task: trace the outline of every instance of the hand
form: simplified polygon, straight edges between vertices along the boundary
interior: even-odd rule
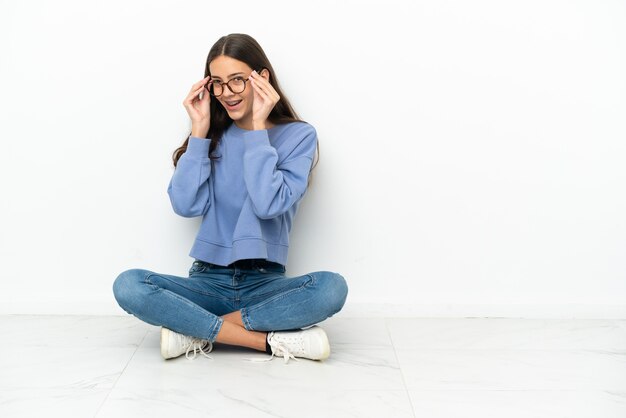
[[[253,126],[262,127],[259,129],[265,129],[267,118],[276,104],[280,99],[280,97],[269,81],[269,80],[265,78],[253,71],[250,77],[250,83],[254,92],[252,116]]]
[[[191,89],[184,101],[183,104],[189,115],[192,121],[192,129],[208,130],[210,126],[210,106],[211,98],[208,90],[213,80],[207,81],[211,78],[208,76],[203,79],[193,84]]]

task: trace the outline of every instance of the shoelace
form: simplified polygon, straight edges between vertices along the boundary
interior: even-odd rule
[[[293,359],[295,361],[299,361],[289,350],[285,345],[273,338],[275,332],[271,332],[268,337],[268,342],[272,349],[272,353],[270,357],[265,359],[251,358],[245,360],[256,362],[265,362],[273,360],[274,356],[283,356],[285,364],[288,363],[289,359]]]
[[[198,351],[207,358],[212,359],[212,357],[205,354],[212,351],[213,347],[212,342],[196,338],[191,338],[185,354],[187,359],[192,360],[197,356]],[[189,353],[193,348],[193,357],[189,358]],[[190,338],[189,336],[185,338]]]

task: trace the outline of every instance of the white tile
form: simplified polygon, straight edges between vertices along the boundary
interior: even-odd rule
[[[618,351],[626,349],[626,333],[614,320],[505,319],[487,319],[481,318],[447,319],[394,318],[386,320],[394,346],[403,349],[539,349],[547,350],[580,349]]]
[[[11,389],[42,388],[57,389],[103,389],[112,388],[115,381],[119,376],[137,348],[133,347],[83,347],[79,346],[67,347],[24,346],[13,340],[11,345],[1,344],[0,357],[0,391]]]
[[[267,359],[269,355],[248,348],[221,345],[217,345],[209,355],[214,359],[208,359],[199,354],[194,360],[189,360],[183,355],[175,359],[165,360],[160,355],[158,332],[150,332],[117,383],[116,387],[130,389],[141,385],[156,389],[175,389],[191,385],[208,389],[237,389],[258,388],[260,382],[276,390],[328,388],[335,389],[364,390],[403,390],[404,385],[393,348],[384,349],[358,350],[342,347],[333,349],[329,358],[323,361],[315,361],[306,359],[290,360],[286,365],[282,358],[275,358],[271,361],[263,363],[248,362],[244,359],[251,358]]]
[[[30,387],[26,389],[1,389],[0,394],[0,417],[14,418],[51,417],[93,417],[111,389],[59,389],[37,388]]]
[[[447,391],[410,391],[411,400],[416,417],[441,418],[459,417],[470,418],[555,418],[559,417],[576,418],[621,418],[626,417],[626,392],[616,393],[601,391],[482,391],[469,390],[465,391],[445,390]]]
[[[302,359],[284,364],[280,357],[266,363],[246,362],[245,358],[269,358],[266,354],[250,349],[217,344],[210,360],[200,355],[190,362],[184,356],[166,361],[159,354],[159,328],[147,324],[132,316],[78,316],[0,315],[0,331],[10,344],[0,344],[0,417],[38,416],[54,411],[72,416],[123,417],[154,417],[180,415],[262,417],[288,416],[375,417],[383,416],[402,417],[422,416],[433,417],[572,417],[614,418],[626,416],[626,320],[553,320],[494,319],[350,318],[332,317],[318,325],[325,329],[331,342],[331,357],[323,363]]]
[[[604,390],[620,392],[626,391],[626,352],[616,353],[603,351],[549,350],[460,350],[456,349],[438,350],[396,349],[396,350],[408,390],[419,390]]]
[[[354,349],[389,348],[392,347],[388,329],[384,318],[340,318],[332,317],[316,325],[323,328],[327,334],[331,347],[346,347]]]
[[[196,385],[182,386],[175,390],[140,387],[130,388],[115,388],[95,418],[147,417],[152,418],[180,416],[241,417],[249,418],[266,417],[293,417],[306,418],[331,417],[335,418],[352,417],[362,418],[387,416],[397,418],[412,418],[413,415],[407,391],[362,391],[315,389],[304,390],[275,388],[269,384],[259,384],[256,388],[250,387],[214,389],[207,389]]]
[[[131,315],[125,316],[104,316],[38,315],[0,315],[0,328],[3,338],[10,341],[18,341],[25,346],[46,346],[65,347],[72,346],[95,347],[128,347],[137,346],[145,336],[147,331],[157,328],[142,321]]]

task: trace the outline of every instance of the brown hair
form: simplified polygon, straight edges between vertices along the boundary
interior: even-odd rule
[[[270,73],[270,83],[280,97],[278,101],[268,116],[268,120],[274,124],[280,124],[298,121],[307,123],[301,120],[280,88],[276,75],[270,62],[258,42],[249,35],[240,33],[232,33],[218,39],[209,52],[206,62],[204,77],[210,76],[209,64],[217,57],[223,55],[236,59],[245,63],[251,68],[259,71],[265,67]],[[213,154],[224,132],[233,122],[223,105],[217,100],[212,99],[210,105],[210,126],[206,138],[211,140],[208,157],[213,161],[221,157]],[[180,157],[186,151],[191,132],[182,145],[173,152],[173,163],[175,168]],[[311,173],[319,160],[319,142],[318,140],[316,152],[318,159],[312,166],[309,175],[309,183],[311,178]],[[205,90],[204,94],[208,94]]]

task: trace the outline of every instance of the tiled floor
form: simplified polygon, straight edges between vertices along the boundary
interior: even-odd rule
[[[211,360],[199,355],[192,361],[182,357],[164,361],[159,352],[159,328],[141,322],[133,316],[8,316],[0,316],[0,417],[194,417],[207,416],[240,418],[267,417],[416,417],[439,418],[473,417],[626,418],[626,320],[426,319],[411,318],[379,319],[333,317],[320,324],[328,333],[332,349],[331,357],[322,363],[304,359],[286,364],[280,357],[265,363],[247,362],[244,358],[268,358],[265,354],[244,348],[216,345]]]

